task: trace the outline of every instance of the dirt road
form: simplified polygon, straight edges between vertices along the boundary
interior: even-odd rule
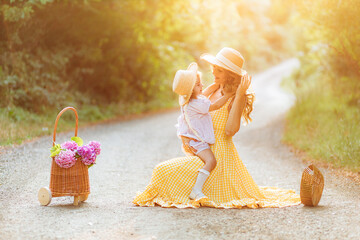
[[[147,208],[134,206],[131,202],[137,191],[143,190],[150,180],[153,167],[164,160],[184,155],[180,149],[180,143],[176,136],[174,125],[178,115],[178,111],[155,115],[131,121],[99,125],[84,129],[79,128],[79,134],[85,141],[96,140],[102,143],[102,152],[97,161],[97,165],[89,169],[91,192],[87,202],[73,207],[71,197],[54,198],[48,207],[39,206],[37,196],[38,188],[49,185],[50,166],[49,149],[51,145],[51,137],[45,137],[19,147],[7,150],[0,155],[0,239],[186,239],[360,239],[360,187],[347,179],[332,175],[329,169],[321,169],[325,177],[325,187],[319,207],[314,208],[306,207],[302,205],[279,209],[214,209],[210,208],[190,209],[164,209],[159,207]],[[299,193],[301,174],[305,166],[289,149],[280,142],[284,123],[284,115],[294,101],[294,97],[282,91],[279,86],[282,77],[288,75],[299,63],[295,60],[290,60],[253,77],[253,87],[257,95],[257,99],[253,117],[254,121],[247,127],[241,127],[240,131],[233,139],[243,161],[257,183],[262,186],[275,186],[294,189]],[[59,135],[58,142],[62,142],[71,137],[72,133]]]

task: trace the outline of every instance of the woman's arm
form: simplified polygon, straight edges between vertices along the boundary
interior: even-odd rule
[[[210,85],[201,93],[206,97],[209,97],[211,93],[212,93],[217,90],[220,86],[219,84],[215,83],[214,83]]]
[[[238,87],[236,93],[234,101],[230,111],[228,119],[225,127],[225,131],[226,135],[231,136],[233,136],[239,131],[241,122],[241,118],[245,105],[246,98],[245,93],[246,95],[246,90],[248,89],[251,82],[251,77],[250,77],[246,74],[247,75],[243,76],[241,82]]]

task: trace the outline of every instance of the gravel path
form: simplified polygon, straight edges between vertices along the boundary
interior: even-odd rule
[[[136,207],[131,202],[137,191],[143,190],[150,180],[153,167],[164,160],[183,155],[180,149],[180,142],[176,137],[174,125],[179,112],[175,111],[150,116],[130,121],[93,126],[85,129],[79,128],[79,134],[85,141],[96,140],[102,142],[102,153],[99,157],[97,165],[89,169],[91,192],[87,202],[73,207],[71,197],[54,198],[48,207],[39,206],[37,196],[38,188],[49,185],[49,179],[51,162],[48,156],[51,145],[51,137],[43,137],[31,143],[7,150],[0,155],[0,239],[192,239],[360,239],[360,186],[347,179],[331,174],[330,170],[321,168],[325,178],[325,187],[319,207],[314,208],[299,206],[277,209],[214,209],[210,208],[190,209],[165,209],[158,207],[148,208]],[[252,176],[259,185],[274,186],[294,189],[299,193],[300,180],[305,164],[291,152],[289,148],[281,144],[285,113],[293,103],[294,97],[282,91],[279,86],[282,77],[288,75],[299,63],[295,60],[290,60],[253,77],[253,87],[257,95],[257,100],[253,116],[254,120],[249,126],[241,128],[234,141],[239,153]],[[58,136],[58,143],[71,137],[72,132]]]

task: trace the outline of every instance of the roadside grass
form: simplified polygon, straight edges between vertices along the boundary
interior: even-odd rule
[[[334,95],[326,83],[315,79],[319,76],[314,76],[302,83],[301,87],[296,88],[292,87],[297,97],[297,101],[293,107],[288,113],[283,141],[288,144],[306,153],[306,155],[314,160],[320,161],[325,161],[331,164],[335,167],[341,167],[356,172],[360,172],[360,110],[358,106],[353,106],[348,104],[350,97],[345,94],[341,97]],[[289,80],[292,84],[296,83],[296,79],[287,79],[285,85],[289,86]]]
[[[0,108],[0,147],[3,146],[17,145],[40,136],[52,135],[56,118],[61,109],[49,110],[44,114],[38,114],[30,112],[18,107],[14,107],[12,108]],[[101,107],[94,105],[86,105],[79,107],[73,106],[77,109],[79,117],[79,127],[83,127],[90,124],[97,123],[109,120],[115,120],[122,117],[130,115],[138,115],[142,113],[155,111],[161,109],[171,108],[177,106],[177,102],[171,102],[154,101],[146,103],[135,103],[131,104],[125,103],[113,104]],[[61,116],[58,125],[57,132],[64,132],[75,129],[75,117],[72,111],[68,111]]]

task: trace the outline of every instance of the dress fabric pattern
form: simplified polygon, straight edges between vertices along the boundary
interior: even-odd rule
[[[168,160],[159,164],[154,168],[150,184],[146,188],[144,192],[137,194],[133,201],[134,204],[140,206],[151,206],[160,205],[161,207],[194,208],[202,206],[220,208],[241,208],[245,207],[252,208],[271,208],[291,206],[300,204],[300,196],[292,190],[282,189],[274,187],[260,187],[256,184],[244,165],[239,156],[231,137],[225,134],[225,125],[229,114],[227,109],[231,99],[221,108],[211,113],[216,141],[211,147],[217,161],[217,165],[208,178],[203,187],[203,193],[208,197],[197,200],[190,200],[189,195],[195,183],[198,171],[205,164],[196,156],[187,156]]]

